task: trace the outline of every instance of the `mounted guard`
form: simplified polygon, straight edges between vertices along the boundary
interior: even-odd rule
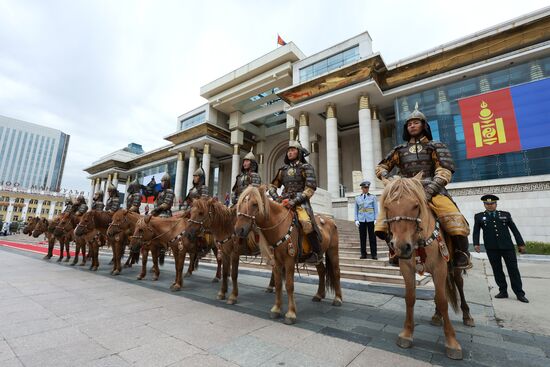
[[[243,160],[241,168],[241,172],[236,176],[235,182],[232,188],[232,194],[231,201],[233,207],[238,201],[240,195],[250,184],[258,188],[261,184],[261,178],[258,172],[258,164],[252,150],[252,148],[249,153],[246,154]]]
[[[411,178],[422,171],[423,176],[423,185],[429,205],[435,214],[445,233],[451,237],[454,250],[453,262],[455,267],[459,269],[467,269],[472,267],[468,246],[469,225],[450,196],[445,187],[450,181],[455,170],[455,166],[450,152],[446,145],[433,139],[430,127],[424,114],[418,110],[418,104],[415,109],[408,117],[403,128],[403,137],[404,143],[393,148],[387,156],[376,166],[376,176],[380,179],[388,179],[390,173],[394,167],[398,167],[400,176]],[[388,231],[388,226],[386,222],[386,214],[382,206],[375,226],[375,232],[379,238],[386,239]]]
[[[203,169],[200,166],[193,174],[193,187],[189,191],[185,199],[184,198],[183,211],[188,212],[191,208],[193,200],[203,197],[209,197],[208,191],[208,187],[205,183],[205,174]]]
[[[81,216],[88,211],[88,207],[86,203],[86,201],[83,195],[79,195],[77,198],[77,200],[74,211],[75,215],[80,217]]]
[[[105,212],[106,211],[113,213],[120,209],[120,205],[119,192],[115,186],[111,184],[110,184],[108,188],[108,193],[109,197],[106,204],[105,208]]]
[[[139,210],[141,203],[141,186],[136,177],[136,179],[129,184],[127,192],[128,192],[126,200],[126,207],[128,211],[134,212],[139,214]]]
[[[102,190],[98,190],[100,191],[95,192],[92,201],[91,210],[102,211],[104,210],[105,204],[103,203],[104,197],[104,193]]]
[[[151,216],[168,217],[172,217],[172,213],[171,209],[173,205],[175,196],[174,191],[170,188],[171,184],[170,180],[171,180],[169,173],[165,173],[161,179],[161,183],[162,191],[158,194],[155,208],[151,212]]]
[[[289,209],[294,209],[296,213],[303,232],[312,249],[310,257],[306,259],[306,262],[316,264],[322,261],[322,256],[320,243],[322,242],[320,233],[315,222],[314,214],[310,203],[310,199],[313,195],[317,187],[316,176],[313,166],[304,159],[310,154],[298,141],[290,140],[283,166],[278,171],[275,178],[272,182],[268,192],[273,199],[281,203]],[[277,189],[284,186],[281,197],[277,194]]]

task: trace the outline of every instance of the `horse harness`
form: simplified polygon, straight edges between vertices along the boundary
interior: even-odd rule
[[[447,263],[449,260],[449,252],[441,233],[439,220],[436,217],[434,229],[429,237],[425,239],[419,238],[415,249],[416,253],[415,260],[416,258],[416,271],[421,275],[425,273],[426,252],[425,248],[431,245],[435,241],[437,241],[440,253]],[[406,221],[411,221],[416,223],[416,232],[419,233],[423,231],[419,224],[423,221],[418,217],[396,216],[394,217],[385,219],[384,222],[388,224],[389,233],[387,242],[390,252],[390,258],[395,257],[395,250],[391,244],[391,238],[392,236],[389,224],[393,222]],[[419,213],[420,215],[420,208]]]

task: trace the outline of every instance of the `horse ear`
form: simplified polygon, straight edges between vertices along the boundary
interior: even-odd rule
[[[258,189],[262,197],[265,196],[267,190],[267,186],[264,184],[263,184],[259,186]]]
[[[423,172],[421,171],[417,173],[413,178],[414,179],[421,181],[423,178]]]
[[[152,215],[148,215],[144,217],[144,220],[146,224],[150,224],[149,223],[152,217]]]

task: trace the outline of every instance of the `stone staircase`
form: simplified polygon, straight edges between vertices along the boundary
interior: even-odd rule
[[[370,259],[360,259],[360,249],[359,234],[354,222],[342,220],[336,220],[339,234],[339,251],[341,278],[345,280],[362,281],[373,283],[378,283],[400,285],[404,284],[399,268],[389,265],[389,254],[387,246],[384,241],[378,241],[377,260]],[[239,267],[269,270],[269,268],[261,257],[242,257]],[[424,285],[432,279],[428,276],[421,276],[417,275],[417,285],[420,286]],[[306,269],[299,268],[302,275],[306,273],[312,274],[316,274],[316,270],[314,266],[306,265]],[[216,262],[214,257],[211,253],[200,261],[212,264]],[[370,257],[370,249],[367,244],[368,257]]]

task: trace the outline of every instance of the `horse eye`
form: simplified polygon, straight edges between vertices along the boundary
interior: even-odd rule
[[[258,208],[258,204],[257,203],[253,203],[252,206],[256,208],[257,206]]]

